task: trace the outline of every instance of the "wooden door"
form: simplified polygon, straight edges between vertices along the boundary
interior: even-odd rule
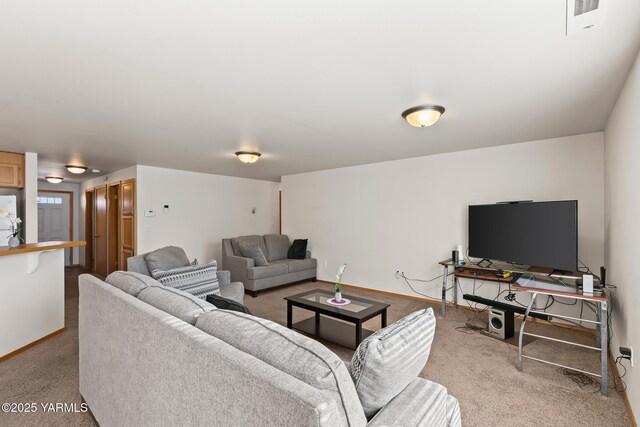
[[[84,249],[85,253],[85,268],[91,270],[95,270],[94,259],[94,234],[93,230],[94,198],[94,190],[87,190],[85,193],[85,237],[86,245]]]
[[[119,262],[121,270],[126,270],[127,263],[127,259],[135,255],[135,206],[136,202],[135,179],[122,181],[120,185],[120,211],[119,215],[120,253],[120,258]]]
[[[95,188],[94,208],[94,256],[95,272],[102,276],[107,276],[108,272],[108,231],[107,208],[107,186]]]
[[[107,210],[108,222],[107,230],[108,232],[107,238],[108,244],[108,274],[119,269],[119,233],[118,228],[119,221],[118,217],[119,207],[118,199],[119,197],[120,183],[109,185],[108,190]]]

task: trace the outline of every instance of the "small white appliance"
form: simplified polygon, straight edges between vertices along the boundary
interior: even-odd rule
[[[588,294],[593,294],[593,275],[589,274],[585,274],[582,276],[583,278],[582,284],[583,288],[583,293]]]
[[[0,195],[0,246],[8,246],[8,242],[11,231],[11,223],[9,218],[17,218],[17,199],[15,195]]]

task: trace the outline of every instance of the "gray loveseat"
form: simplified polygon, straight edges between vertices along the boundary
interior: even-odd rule
[[[241,304],[244,302],[244,287],[242,282],[231,282],[231,276],[229,271],[219,270],[216,273],[220,289],[220,293],[222,297],[233,300]],[[127,258],[127,270],[133,272],[142,274],[150,277],[152,276],[144,258],[149,254],[147,253]],[[180,251],[184,254],[184,252],[181,248],[175,247],[162,248]]]
[[[230,239],[222,239],[222,266],[231,272],[231,280],[242,282],[249,293],[255,298],[260,291],[309,279],[316,281],[317,260],[312,258],[308,250],[305,259],[288,259],[287,254],[291,243],[287,235],[279,234],[268,234],[263,236],[257,235],[241,236]],[[239,247],[239,242],[255,242],[266,257],[268,264],[264,266],[256,266],[253,258],[242,257]]]
[[[458,403],[442,385],[417,377],[405,388],[368,420],[344,361],[320,343],[272,322],[242,313],[216,309],[205,301],[175,289],[163,287],[145,276],[115,275],[108,279],[113,285],[86,274],[79,277],[79,390],[96,420],[103,427],[117,426],[202,425],[225,426],[327,426],[335,427],[390,426],[460,427],[460,412]]]

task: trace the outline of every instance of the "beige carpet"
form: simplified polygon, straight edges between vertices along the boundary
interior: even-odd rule
[[[532,361],[525,361],[523,373],[516,370],[517,347],[478,333],[467,334],[455,329],[464,325],[473,313],[467,310],[450,310],[447,319],[438,318],[437,330],[429,360],[421,376],[445,385],[453,396],[457,397],[461,406],[463,425],[472,426],[628,426],[629,422],[625,406],[620,394],[614,390],[611,373],[609,397],[600,396],[598,383],[580,386],[555,368]],[[77,296],[77,270],[68,270],[66,282],[66,331],[59,335],[0,364],[0,402],[81,403],[78,387]],[[262,294],[255,299],[245,295],[245,302],[255,315],[270,319],[284,325],[286,321],[286,304],[283,297],[318,287],[331,289],[330,285],[318,283],[304,283]],[[536,340],[525,347],[527,353],[594,371],[598,369],[597,353],[543,340]],[[96,425],[89,414],[76,413],[66,414],[58,413],[44,414],[40,408],[36,414],[0,414],[0,426],[88,426]],[[344,293],[370,298],[389,303],[389,324],[412,311],[429,306],[423,302],[347,288]],[[588,344],[593,342],[593,334],[538,324],[530,328],[554,336],[567,338]],[[329,343],[324,343],[345,360],[350,360],[354,351]],[[308,312],[294,308],[294,322],[309,316]],[[380,327],[379,317],[364,324],[374,331]],[[486,313],[479,317],[484,321]]]

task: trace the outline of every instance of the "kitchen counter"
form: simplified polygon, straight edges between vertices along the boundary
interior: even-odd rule
[[[26,244],[13,249],[6,246],[0,248],[0,362],[55,335],[64,331],[64,298],[65,294],[64,279],[64,250],[69,247],[84,246],[86,242],[76,241],[56,241]]]
[[[43,251],[80,246],[85,246],[87,242],[81,241],[51,241],[49,242],[44,242],[24,244],[19,245],[17,248],[10,248],[7,246],[0,246],[0,256],[7,256],[19,254]]]

